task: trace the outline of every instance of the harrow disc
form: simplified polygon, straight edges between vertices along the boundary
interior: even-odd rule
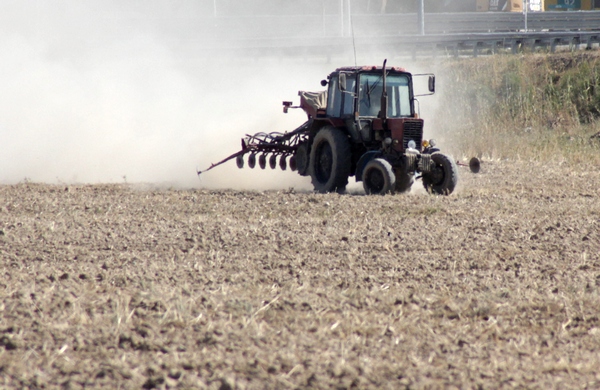
[[[286,155],[282,155],[279,162],[279,166],[281,170],[285,171],[287,167]]]
[[[238,155],[236,158],[236,163],[238,168],[241,169],[244,167],[244,160],[243,155]]]
[[[296,157],[294,156],[293,155],[290,159],[289,164],[290,168],[292,171],[296,171],[297,170]]]
[[[303,176],[308,175],[309,163],[310,155],[308,145],[307,143],[301,143],[298,147],[295,156],[296,166],[299,174]]]
[[[272,170],[276,169],[277,165],[277,155],[274,154],[270,156],[269,161],[269,165]]]
[[[256,155],[257,154],[253,153],[249,155],[248,160],[248,164],[249,168],[253,169],[256,165]]]
[[[259,157],[259,160],[258,160],[260,168],[264,170],[266,166],[266,156],[265,154],[261,154]]]

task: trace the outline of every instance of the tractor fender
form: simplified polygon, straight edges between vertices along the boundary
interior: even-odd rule
[[[379,151],[368,151],[361,156],[356,165],[356,167],[355,178],[356,182],[362,181],[362,178],[364,169],[369,162],[374,159],[382,155],[383,154]]]
[[[435,147],[427,147],[429,148],[425,148],[422,152],[424,154],[432,154],[436,152],[440,152],[440,149]]]
[[[307,121],[308,132],[312,138],[322,127],[323,127],[328,124],[328,123],[322,120],[317,120],[311,119],[308,123]]]

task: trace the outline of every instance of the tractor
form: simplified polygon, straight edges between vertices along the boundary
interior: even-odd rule
[[[386,66],[387,59],[382,66],[342,67],[335,70],[320,84],[327,89],[319,92],[299,91],[300,104],[294,107],[291,101],[283,101],[283,110],[286,114],[289,109],[302,108],[308,116],[307,121],[293,131],[284,133],[260,133],[243,137],[240,151],[209,167],[207,171],[234,158],[239,168],[244,168],[246,155],[249,168],[254,168],[257,162],[263,170],[268,163],[273,170],[278,166],[284,170],[288,167],[302,176],[310,176],[314,190],[321,193],[334,192],[344,192],[351,176],[358,182],[362,181],[366,194],[404,193],[410,191],[415,179],[421,179],[425,188],[430,194],[450,195],[457,185],[458,175],[457,164],[448,156],[440,152],[433,139],[428,140],[423,137],[424,122],[415,108],[416,96],[413,89],[413,77],[428,77],[428,95],[435,93],[435,76],[431,74],[413,75],[403,68]]]

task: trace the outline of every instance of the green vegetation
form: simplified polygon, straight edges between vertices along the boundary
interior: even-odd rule
[[[600,142],[591,137],[600,131],[600,52],[570,52],[555,54],[526,54],[518,56],[504,56],[500,55],[473,59],[459,59],[446,64],[443,72],[442,103],[445,117],[454,119],[446,122],[453,129],[446,129],[458,136],[452,138],[453,145],[460,154],[497,158],[549,161],[564,163],[600,163]]]

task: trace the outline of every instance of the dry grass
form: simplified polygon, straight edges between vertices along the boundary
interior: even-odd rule
[[[378,197],[309,193],[139,189],[126,185],[93,185],[61,186],[26,183],[0,187],[0,248],[2,280],[0,287],[0,386],[7,388],[103,387],[108,388],[351,388],[500,388],[600,388],[600,201],[598,166],[573,170],[564,166],[486,161],[477,177],[461,170],[461,188],[451,197],[435,197],[419,194]]]
[[[479,156],[494,159],[505,159],[574,165],[587,164],[600,165],[600,141],[589,137],[600,132],[600,50],[582,53],[532,54],[513,56],[495,56],[472,59],[462,59],[445,62],[440,72],[441,96],[440,109],[436,116],[442,119],[437,125],[447,136],[445,145],[451,146],[456,155]]]

